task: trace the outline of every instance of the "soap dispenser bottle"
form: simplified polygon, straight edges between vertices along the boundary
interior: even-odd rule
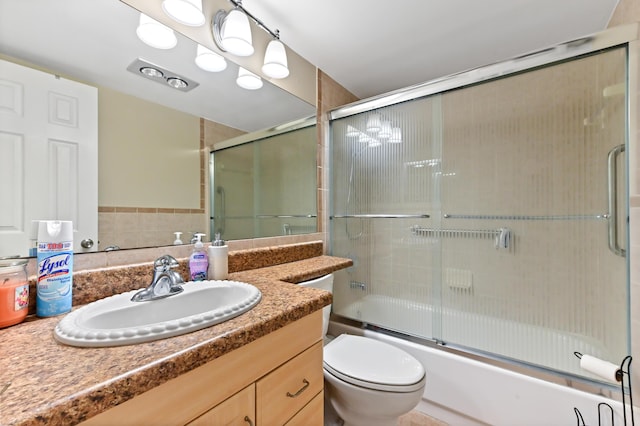
[[[190,279],[193,281],[202,281],[207,279],[208,261],[207,253],[201,240],[201,239],[204,234],[197,233],[196,236],[196,242],[194,245],[194,250],[189,259],[189,263]]]
[[[220,233],[216,233],[215,239],[208,248],[209,260],[211,264],[209,269],[208,276],[208,280],[225,280],[228,275],[228,247],[224,241],[220,237]]]
[[[182,245],[183,243],[180,237],[181,237],[182,232],[176,231],[175,233],[174,231],[175,239],[173,243],[175,245]]]

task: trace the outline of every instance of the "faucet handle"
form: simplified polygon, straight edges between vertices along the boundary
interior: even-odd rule
[[[154,261],[154,267],[155,271],[168,271],[173,268],[179,267],[179,262],[173,257],[169,255],[164,255]]]

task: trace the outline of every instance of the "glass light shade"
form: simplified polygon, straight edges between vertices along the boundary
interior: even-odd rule
[[[177,43],[177,39],[174,32],[169,28],[146,15],[141,13],[139,21],[139,25],[136,30],[137,36],[146,44],[152,47],[160,49],[172,49]]]
[[[374,148],[378,147],[382,145],[382,142],[377,139],[372,138],[368,145],[368,148]]]
[[[195,62],[197,66],[206,71],[213,72],[217,72],[222,71],[227,68],[227,63],[224,57],[199,44],[198,43],[197,48]]]
[[[380,115],[378,114],[371,114],[367,120],[366,129],[369,132],[376,133],[380,131],[381,129],[381,122]]]
[[[202,0],[163,0],[162,4],[162,8],[166,14],[179,23],[189,26],[202,26],[205,22],[205,18],[202,9]]]
[[[289,74],[286,51],[282,42],[274,39],[270,41],[266,49],[264,60],[264,64],[261,71],[266,75],[276,79],[286,78]]]
[[[249,56],[253,54],[254,50],[252,43],[251,27],[248,18],[244,13],[237,9],[233,9],[226,16],[222,25],[221,31],[221,43],[223,48],[230,53],[239,56]]]
[[[374,139],[369,136],[361,133],[358,138],[358,142],[361,143],[369,143]]]
[[[239,66],[238,78],[237,76],[236,82],[239,86],[245,89],[252,90],[260,89],[263,85],[262,79],[257,75]]]
[[[357,129],[350,125],[347,125],[346,136],[349,137],[354,137],[359,136],[361,132],[357,130]]]
[[[389,140],[387,141],[390,143],[401,143],[402,141],[402,132],[400,128],[399,127],[395,127],[391,129],[391,136]]]
[[[391,137],[392,133],[391,123],[388,121],[382,121],[380,130],[378,134],[378,137],[382,139],[388,139]]]

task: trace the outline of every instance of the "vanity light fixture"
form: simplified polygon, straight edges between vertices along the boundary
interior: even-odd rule
[[[391,136],[388,141],[390,143],[402,143],[402,130],[398,127],[393,127],[391,130]]]
[[[347,125],[346,136],[349,137],[356,137],[360,135],[361,133],[359,130],[350,125]]]
[[[240,2],[235,8],[228,12],[221,10],[216,13],[213,20],[213,35],[217,45],[221,50],[226,51],[237,56],[250,56],[255,52],[252,43],[252,37],[250,24],[247,16],[241,8]]]
[[[167,85],[175,89],[185,92],[193,89],[199,85],[199,83],[170,71],[164,68],[138,58],[131,63],[127,68],[127,70],[135,74],[156,82]]]
[[[256,90],[262,87],[263,85],[262,79],[257,75],[249,71],[242,67],[239,67],[238,76],[236,82],[239,86],[245,89],[252,90]]]
[[[139,20],[139,24],[136,30],[137,35],[141,41],[150,46],[159,49],[172,49],[177,43],[177,39],[173,30],[141,12]]]
[[[256,25],[271,35],[273,39],[267,46],[261,70],[266,76],[276,79],[286,78],[289,74],[286,48],[280,40],[279,30],[272,31],[261,21],[243,8],[241,0],[229,0],[235,7],[229,12],[220,9],[214,16],[211,29],[215,43],[221,50],[239,56],[249,56],[253,54],[254,50],[252,43],[251,26],[248,18],[254,21]]]
[[[403,142],[402,131],[400,127],[393,127],[392,122],[387,119],[383,119],[380,114],[376,113],[368,116],[366,120],[366,125],[364,130],[360,130],[359,128],[352,125],[347,125],[344,137],[357,139],[360,144],[366,144],[370,148],[380,146],[384,144],[398,144]]]
[[[289,75],[289,72],[285,47],[279,39],[279,30],[276,30],[276,38],[270,41],[265,52],[264,62],[262,68],[262,72],[269,77],[278,79],[285,78]]]
[[[378,137],[382,139],[389,139],[392,135],[392,129],[391,124],[389,121],[383,120],[381,123],[380,131],[378,133]]]
[[[224,57],[203,46],[199,44],[197,46],[195,62],[198,67],[206,71],[213,72],[219,72],[225,70],[227,66],[227,63]]]
[[[166,14],[179,23],[189,26],[202,26],[205,22],[205,18],[202,9],[202,0],[163,0],[162,4],[162,8]]]
[[[378,133],[381,129],[381,119],[379,114],[375,113],[369,116],[367,120],[366,127],[366,131],[369,132],[374,133]]]

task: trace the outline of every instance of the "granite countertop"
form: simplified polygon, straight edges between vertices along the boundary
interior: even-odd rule
[[[59,344],[53,337],[53,329],[61,317],[47,318],[30,317],[23,323],[0,330],[0,393],[0,421],[2,425],[76,424],[182,374],[193,369],[297,320],[331,303],[331,295],[325,291],[297,286],[292,284],[351,266],[351,260],[327,256],[317,256],[310,258],[262,268],[231,273],[227,279],[254,284],[262,293],[262,301],[251,310],[226,322],[180,336],[136,345],[102,348],[79,348]]]

